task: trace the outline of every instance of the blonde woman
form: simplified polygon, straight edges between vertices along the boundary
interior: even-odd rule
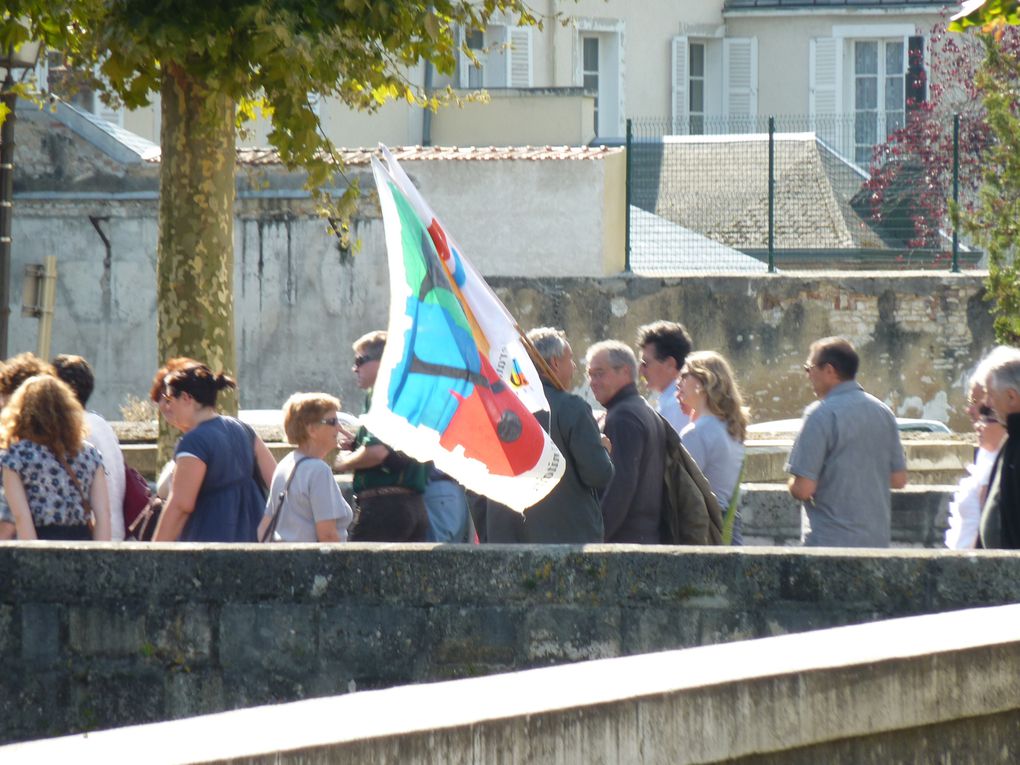
[[[749,419],[730,366],[722,356],[712,351],[701,351],[688,354],[677,381],[677,398],[684,407],[691,410],[691,423],[680,432],[682,442],[704,474],[722,507],[727,508],[737,489],[744,457],[744,440]],[[736,514],[733,528],[733,544],[742,544],[740,516]]]
[[[0,446],[6,450],[0,458],[3,469],[3,486],[14,519],[18,540],[109,540],[111,536],[108,494],[102,459],[97,449],[84,440],[85,431],[84,410],[68,385],[49,375],[37,375],[28,379],[14,392],[0,416]]]
[[[348,539],[347,530],[353,519],[353,512],[339,490],[329,464],[324,461],[327,455],[337,447],[341,424],[338,414],[341,401],[324,393],[295,393],[283,406],[285,432],[289,442],[297,448],[279,462],[273,476],[264,516],[259,529],[259,539],[263,538],[275,514],[279,514],[275,531],[280,540],[287,542],[342,542]],[[281,504],[280,497],[285,491],[286,495]]]

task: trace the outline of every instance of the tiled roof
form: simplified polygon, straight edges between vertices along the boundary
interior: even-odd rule
[[[755,9],[818,9],[829,10],[834,8],[871,9],[908,8],[926,6],[954,6],[960,4],[960,0],[726,0],[723,11]]]
[[[544,160],[592,160],[622,152],[623,148],[599,146],[588,147],[552,146],[536,147],[432,147],[413,146],[390,148],[391,153],[400,161],[429,160],[465,161],[512,160],[539,161]],[[237,157],[238,163],[246,165],[271,165],[280,164],[278,153],[274,148],[240,148]],[[372,155],[380,156],[374,148],[339,149],[338,154],[346,166],[368,165]]]

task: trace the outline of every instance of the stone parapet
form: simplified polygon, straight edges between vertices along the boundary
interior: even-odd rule
[[[141,750],[149,762],[184,763],[233,762],[306,765],[346,762],[418,764],[445,763],[503,763],[515,765],[588,765],[596,762],[747,763],[861,765],[895,762],[1012,763],[1020,756],[1020,605],[907,618],[718,646],[578,663],[574,665],[320,699],[0,748],[0,758],[8,765],[65,762],[133,763]]]
[[[292,545],[193,545],[0,543],[0,648],[8,660],[0,679],[2,740],[12,741],[348,692],[735,641],[920,614],[1020,601],[1020,556],[1006,552],[959,553],[923,550],[718,549],[622,546]]]

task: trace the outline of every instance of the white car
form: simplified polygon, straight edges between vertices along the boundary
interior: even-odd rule
[[[801,430],[802,418],[778,420],[752,424],[747,429],[749,433],[788,434],[796,434]],[[928,419],[896,418],[898,429],[903,432],[952,433],[951,429],[940,421]]]

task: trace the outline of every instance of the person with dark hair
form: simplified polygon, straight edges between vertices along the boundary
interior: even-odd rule
[[[110,509],[111,537],[112,541],[122,541],[125,535],[123,507],[125,490],[125,469],[123,457],[117,437],[109,423],[97,412],[86,409],[85,420],[87,427],[86,439],[99,450],[102,457],[106,478]],[[94,389],[94,373],[88,361],[79,355],[60,354],[52,362],[56,376],[70,386],[82,407],[86,407]]]
[[[82,408],[69,386],[51,375],[43,374],[24,379],[9,399],[0,416],[0,446],[5,450],[0,458],[3,469],[3,486],[15,521],[18,540],[110,540],[109,508],[102,459],[95,447],[84,441],[85,428]]]
[[[691,352],[693,345],[690,335],[682,324],[668,321],[658,321],[639,327],[637,341],[640,358],[640,372],[647,385],[657,396],[655,403],[656,409],[673,427],[679,434],[690,422],[690,416],[681,406],[675,395],[675,387],[687,355]]]
[[[849,547],[888,547],[891,540],[891,488],[898,489],[907,484],[906,464],[895,418],[888,406],[865,392],[855,379],[860,359],[852,344],[843,338],[830,337],[813,342],[804,369],[819,400],[805,408],[802,429],[793,446],[786,469],[791,475],[788,486],[791,494],[803,502],[805,526],[802,531],[802,542],[808,546]]]
[[[169,496],[152,541],[255,542],[266,500],[256,480],[257,470],[266,486],[270,485],[276,464],[267,447],[251,428],[234,418],[218,414],[215,408],[218,391],[236,388],[235,380],[222,373],[214,374],[206,364],[187,358],[176,358],[168,361],[153,381],[151,396],[167,423],[184,434],[174,452],[175,467]]]

